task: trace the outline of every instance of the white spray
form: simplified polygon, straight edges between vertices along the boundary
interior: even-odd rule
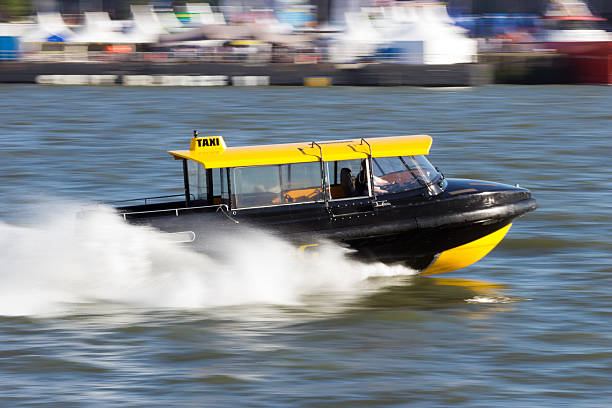
[[[363,264],[346,259],[344,249],[333,245],[320,246],[315,256],[300,256],[295,247],[282,240],[258,231],[248,231],[238,237],[224,237],[231,242],[226,259],[222,261],[169,241],[163,233],[147,228],[127,225],[108,208],[101,208],[84,217],[75,217],[75,211],[67,210],[34,226],[23,227],[0,222],[0,315],[29,315],[67,313],[77,304],[105,303],[120,304],[142,308],[203,308],[251,304],[299,304],[305,296],[320,292],[339,291],[359,291],[366,279],[373,276],[405,275],[414,273],[406,268]]]

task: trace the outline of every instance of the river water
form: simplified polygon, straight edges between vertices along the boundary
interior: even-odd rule
[[[546,406],[603,407],[612,406],[612,254],[611,88],[584,86],[498,86],[442,89],[333,87],[329,88],[169,88],[4,86],[0,91],[0,406],[251,406]],[[316,257],[300,259],[289,244],[260,232],[219,239],[231,256],[224,262],[167,242],[155,231],[126,226],[103,206],[87,219],[76,218],[78,209],[95,201],[180,193],[181,167],[164,151],[187,148],[193,128],[204,134],[223,135],[230,146],[253,144],[426,133],[435,138],[430,158],[448,177],[478,178],[529,187],[540,208],[516,221],[505,240],[483,260],[463,270],[435,277],[417,277],[405,268],[361,264],[346,260],[340,248],[324,248]]]

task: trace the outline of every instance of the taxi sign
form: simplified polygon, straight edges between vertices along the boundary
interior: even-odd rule
[[[222,136],[207,136],[203,137],[195,137],[191,139],[190,146],[190,151],[193,152],[209,153],[214,152],[222,152],[226,150],[227,146]]]

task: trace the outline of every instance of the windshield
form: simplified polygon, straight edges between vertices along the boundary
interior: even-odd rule
[[[444,185],[442,176],[436,168],[429,162],[425,156],[419,155],[417,156],[403,156],[383,158],[373,158],[373,164],[374,182],[376,186],[376,190],[377,194],[394,193],[419,189],[423,188],[427,188],[431,195],[435,195],[441,192]]]

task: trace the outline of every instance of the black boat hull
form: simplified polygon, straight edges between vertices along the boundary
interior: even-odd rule
[[[449,179],[443,193],[431,196],[422,191],[386,195],[377,197],[241,209],[232,209],[225,207],[182,207],[177,203],[165,203],[158,209],[151,206],[127,207],[118,209],[129,223],[149,225],[167,232],[193,232],[194,242],[209,248],[215,246],[215,238],[220,230],[236,234],[245,226],[263,229],[290,241],[297,246],[315,245],[323,240],[333,241],[353,250],[351,256],[362,260],[396,264],[400,263],[419,271],[439,273],[451,270],[457,265],[467,266],[488,253],[503,238],[512,220],[538,207],[528,190],[503,184],[473,180]],[[440,258],[445,259],[445,266],[440,266]],[[448,262],[453,257],[458,259]]]

